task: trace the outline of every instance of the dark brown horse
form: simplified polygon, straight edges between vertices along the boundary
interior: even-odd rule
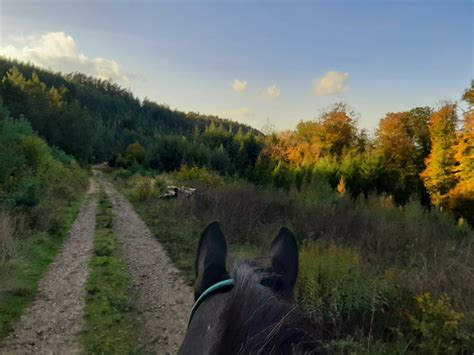
[[[293,290],[298,276],[298,252],[297,243],[291,231],[286,228],[282,228],[272,243],[270,253],[271,266],[265,267],[254,262],[236,263],[228,273],[226,266],[227,248],[225,238],[217,222],[212,222],[202,233],[195,262],[196,279],[195,286],[195,303],[191,312],[187,333],[179,354],[311,354],[322,353],[319,334],[310,320],[301,313],[293,302]]]

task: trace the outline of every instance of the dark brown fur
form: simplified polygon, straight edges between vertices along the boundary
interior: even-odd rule
[[[231,293],[230,299],[221,317],[221,324],[226,324],[222,334],[222,353],[237,354],[313,354],[321,352],[320,336],[315,326],[299,309],[296,305],[282,299],[268,288],[261,285],[261,280],[269,275],[261,272],[256,272],[254,268],[248,264],[243,263],[234,265],[231,274],[236,283]]]

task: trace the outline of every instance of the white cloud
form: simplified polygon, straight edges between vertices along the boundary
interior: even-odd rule
[[[314,91],[316,95],[321,96],[325,96],[343,93],[348,89],[347,81],[349,77],[349,73],[339,72],[332,70],[325,73],[324,77],[314,80]]]
[[[250,124],[253,118],[257,115],[247,107],[243,106],[244,107],[232,108],[210,108],[203,111],[211,114],[223,118],[231,119],[236,121],[243,122]]]
[[[246,90],[248,85],[247,81],[243,81],[236,79],[235,79],[232,85],[232,87],[234,91],[239,93],[244,91]]]
[[[222,112],[222,113],[224,117],[229,117],[233,119],[241,119],[256,116],[253,112],[252,113],[248,107],[239,107],[241,108],[226,110]]]
[[[105,58],[89,58],[84,54],[79,52],[75,41],[73,37],[62,32],[51,32],[38,36],[15,37],[10,40],[10,44],[0,48],[0,55],[10,58],[14,58],[21,61],[30,62],[44,68],[67,73],[77,71],[103,79],[111,79],[121,84],[129,84],[129,78],[124,73],[120,64],[114,60]]]
[[[263,96],[268,97],[275,98],[280,96],[281,94],[281,92],[277,85],[271,85],[264,90],[262,94]]]

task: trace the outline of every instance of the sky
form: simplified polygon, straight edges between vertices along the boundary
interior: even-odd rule
[[[278,129],[292,129],[302,120],[314,119],[333,103],[343,101],[358,113],[358,126],[373,131],[385,113],[407,110],[419,106],[438,106],[442,100],[458,101],[473,78],[473,2],[469,0],[425,1],[406,0],[396,1],[249,1],[226,0],[218,1],[146,1],[0,0],[0,55],[31,62],[43,67],[62,72],[80,71],[90,75],[114,80],[140,98],[147,98],[175,109],[218,115],[261,128],[269,122]]]

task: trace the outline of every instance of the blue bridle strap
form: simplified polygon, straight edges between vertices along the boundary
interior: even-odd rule
[[[232,279],[226,279],[215,284],[206,289],[200,296],[194,304],[191,310],[188,326],[188,328],[192,320],[194,314],[198,308],[201,303],[209,296],[216,292],[217,291],[227,287],[235,285],[234,284],[234,280]]]

